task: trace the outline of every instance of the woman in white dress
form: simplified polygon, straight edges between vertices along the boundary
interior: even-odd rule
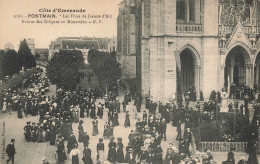
[[[107,108],[106,107],[103,111],[103,120],[106,122],[108,122],[108,115],[109,109]]]
[[[5,112],[7,111],[7,104],[5,100],[3,103],[2,112],[6,113]]]

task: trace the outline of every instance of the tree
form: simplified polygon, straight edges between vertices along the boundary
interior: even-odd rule
[[[3,79],[5,75],[4,69],[5,65],[4,59],[5,57],[5,51],[1,50],[0,53],[0,79]]]
[[[18,52],[18,64],[20,68],[24,67],[26,69],[34,67],[36,67],[36,62],[34,57],[27,43],[26,39],[25,38],[22,42],[21,40],[20,46]]]
[[[78,50],[60,50],[60,51],[54,54],[54,55],[49,62],[46,68],[48,78],[49,78],[51,82],[55,84],[59,87],[61,87],[74,90],[76,86],[79,82],[79,72],[80,68],[84,65],[84,60],[82,52]]]
[[[12,49],[11,49],[7,50],[7,51],[4,58],[4,71],[5,75],[11,76],[12,75],[19,72],[20,68],[18,64],[18,55],[16,51]]]
[[[89,51],[88,57],[88,61],[94,72],[98,77],[100,84],[107,84],[115,82],[121,77],[121,67],[120,63],[117,62],[116,58],[116,54],[117,53],[113,52],[110,54],[106,52],[101,52],[97,50],[93,49]]]

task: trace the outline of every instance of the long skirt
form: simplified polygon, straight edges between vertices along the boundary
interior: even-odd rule
[[[126,118],[125,121],[124,125],[125,127],[129,127],[130,126],[130,122],[129,118]]]
[[[80,130],[79,129],[78,142],[83,142],[84,136],[84,131]]]
[[[72,158],[72,164],[79,164],[79,160],[78,155],[73,155]]]
[[[57,155],[57,159],[56,159],[58,162],[58,164],[63,164],[66,159],[67,159],[65,152],[62,150],[57,150],[56,155]]]
[[[114,149],[109,149],[108,154],[108,158],[107,158],[111,163],[112,161],[112,163],[116,161],[116,150]]]
[[[124,155],[122,147],[121,149],[120,147],[117,151],[116,157],[116,161],[119,163],[124,163]]]
[[[3,105],[2,110],[2,112],[6,112],[7,110],[7,109],[6,105]]]
[[[104,151],[102,150],[98,150],[98,159],[97,160],[101,163],[105,162],[104,161]]]
[[[103,135],[104,139],[108,139],[110,135],[109,133],[109,129],[104,129],[104,131]]]
[[[40,142],[44,142],[44,137],[42,132],[38,132],[37,138],[37,142],[40,143]]]
[[[83,157],[82,159],[84,163],[85,164],[93,164],[93,160],[92,160],[91,156],[86,157],[85,158]],[[74,163],[73,162],[73,164],[74,164]]]
[[[55,145],[56,135],[55,136],[51,136],[50,139],[50,145]]]
[[[118,126],[119,124],[119,122],[117,118],[114,118],[113,121],[113,126]]]
[[[18,109],[17,115],[18,113],[18,118],[22,118],[23,117],[21,109]]]
[[[92,137],[93,136],[99,135],[98,134],[98,126],[97,125],[93,125]]]

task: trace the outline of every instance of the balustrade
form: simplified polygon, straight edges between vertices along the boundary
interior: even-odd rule
[[[219,35],[231,34],[235,30],[235,26],[229,26],[219,25],[218,27]],[[243,26],[244,31],[246,35],[259,34],[260,34],[260,27],[258,26]]]
[[[229,152],[231,148],[235,150],[234,151],[240,152],[244,152],[246,151],[247,143],[248,142],[200,142],[199,145],[199,150],[201,151],[205,151],[203,150],[207,149],[213,152]]]
[[[199,33],[203,32],[203,26],[200,24],[177,24],[176,27],[176,32],[181,33]]]

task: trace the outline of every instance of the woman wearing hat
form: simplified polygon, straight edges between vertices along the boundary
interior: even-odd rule
[[[124,163],[124,154],[123,150],[124,146],[122,142],[122,138],[120,137],[117,138],[118,141],[117,146],[116,161],[119,163]]]
[[[104,147],[103,138],[101,138],[100,137],[99,142],[97,145],[97,161],[101,163],[103,163],[104,159]]]
[[[83,125],[83,120],[81,120],[79,121],[78,130],[78,135],[79,133],[78,138],[78,142],[83,142],[84,136],[84,129],[82,123]]]
[[[114,137],[111,137],[110,140],[108,147],[109,147],[108,156],[108,158],[107,159],[112,163],[116,162],[116,146],[117,146],[115,141],[114,143]]]
[[[93,127],[92,136],[94,136],[98,135],[99,131],[98,133],[98,122],[97,117],[94,117],[94,120],[92,122]]]
[[[129,116],[130,118],[129,112],[128,110],[125,117],[125,121],[124,126],[126,127],[130,127],[130,121]]]

